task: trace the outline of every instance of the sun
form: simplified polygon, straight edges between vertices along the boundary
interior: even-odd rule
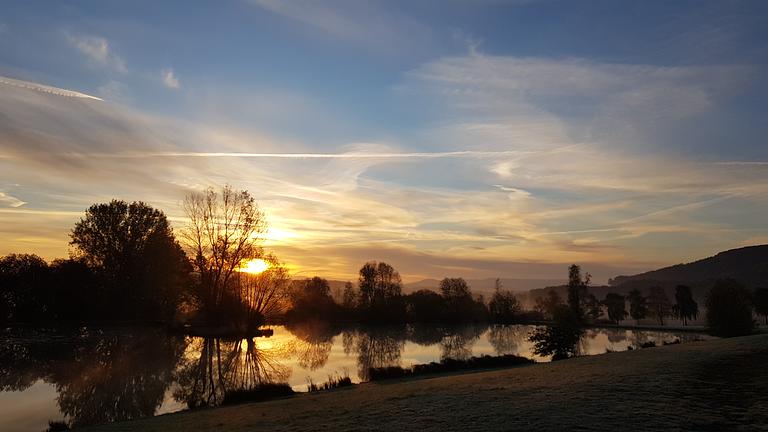
[[[265,271],[270,267],[269,263],[262,259],[251,259],[244,263],[237,271],[254,274],[259,274]]]

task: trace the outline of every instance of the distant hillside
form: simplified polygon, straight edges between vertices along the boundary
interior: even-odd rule
[[[640,281],[652,281],[668,283],[677,283],[696,284],[723,278],[734,278],[751,287],[762,285],[768,286],[768,245],[759,245],[740,248],[721,252],[714,256],[685,264],[680,264],[631,276],[617,276],[608,283],[613,286],[622,286],[628,284],[634,284]]]
[[[609,281],[609,285],[599,286],[590,286],[588,290],[599,299],[603,299],[607,293],[613,292],[625,295],[634,288],[646,292],[651,286],[659,286],[665,289],[669,297],[673,298],[675,287],[680,284],[691,286],[694,297],[699,301],[703,301],[709,289],[715,280],[722,278],[732,278],[740,281],[750,288],[759,287],[768,287],[768,245],[759,245],[725,251],[711,257],[684,264],[680,264],[631,276],[617,276]],[[567,296],[567,286],[561,284],[553,285],[542,288],[530,290],[527,300],[530,306],[539,297],[544,296],[549,290],[554,290],[565,300]]]
[[[509,278],[500,278],[504,288],[512,291],[523,292],[532,289],[550,285],[561,284],[565,281],[561,279],[531,279]],[[466,279],[473,293],[487,295],[495,290],[495,278],[489,278],[485,279]],[[425,279],[420,281],[411,283],[404,284],[403,292],[408,293],[423,289],[428,289],[436,291],[439,289],[439,280],[435,279]]]

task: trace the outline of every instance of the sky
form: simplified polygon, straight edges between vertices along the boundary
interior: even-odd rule
[[[0,253],[36,253],[48,259],[69,256],[68,234],[89,205],[114,199],[141,200],[164,211],[177,230],[186,223],[180,205],[187,193],[226,184],[251,191],[271,225],[265,243],[297,277],[315,276],[352,281],[365,260],[392,263],[406,281],[441,277],[565,279],[568,264],[578,263],[601,284],[609,278],[701,258],[732,247],[768,243],[768,1],[607,1],[503,0],[384,1],[240,0],[214,2],[96,1],[36,2],[5,0],[0,18]]]

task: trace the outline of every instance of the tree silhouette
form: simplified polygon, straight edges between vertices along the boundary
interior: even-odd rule
[[[733,279],[721,279],[716,282],[709,292],[706,301],[706,320],[711,332],[717,336],[730,337],[750,334],[754,326],[753,314],[750,293],[741,283]]]
[[[233,312],[239,316],[238,323],[245,331],[250,331],[265,323],[268,319],[278,319],[281,313],[286,309],[290,292],[289,288],[290,280],[287,269],[280,263],[274,255],[269,254],[261,256],[268,264],[267,269],[257,274],[238,272],[234,278],[234,292],[240,307],[235,307]]]
[[[48,265],[40,256],[29,254],[12,254],[0,258],[0,321],[16,321],[35,320],[41,318],[45,313],[44,291],[49,288],[50,280],[48,272]]]
[[[582,320],[585,314],[584,303],[586,299],[588,287],[592,276],[588,273],[582,278],[580,266],[574,264],[569,267],[568,298],[568,305],[576,317],[580,320]]]
[[[695,319],[698,317],[698,305],[696,301],[694,301],[690,287],[683,285],[677,285],[675,292],[675,298],[676,302],[673,308],[674,315],[682,320],[684,325],[687,325],[688,320]]]
[[[184,243],[193,260],[193,264],[200,277],[200,283],[196,293],[198,300],[209,319],[219,320],[221,313],[220,307],[230,292],[230,282],[237,271],[247,260],[262,257],[262,250],[259,245],[267,228],[265,219],[254,199],[247,191],[234,189],[227,185],[219,193],[210,188],[203,192],[194,192],[187,195],[182,205],[189,222],[182,232]]]
[[[519,301],[512,292],[508,290],[503,290],[500,279],[496,279],[495,288],[494,293],[489,303],[489,311],[491,319],[495,322],[504,322],[508,323],[514,321],[521,310],[522,306]]]
[[[634,289],[628,293],[628,297],[630,305],[630,316],[635,320],[638,325],[640,320],[646,318],[648,312],[647,301],[646,297],[643,296],[640,290]]]
[[[620,321],[624,319],[627,315],[625,304],[625,296],[615,293],[607,293],[603,303],[606,307],[609,319],[618,325]]]
[[[753,301],[755,312],[759,315],[763,316],[765,324],[768,325],[768,288],[756,288],[753,293]]]
[[[107,204],[96,204],[87,209],[85,215],[72,230],[70,244],[73,248],[73,255],[83,261],[96,271],[102,281],[104,292],[103,298],[109,301],[110,315],[128,318],[170,318],[182,300],[190,270],[186,256],[176,240],[164,214],[141,202],[127,203],[123,201],[114,200]]]
[[[647,300],[647,304],[650,315],[656,319],[659,323],[659,325],[664,325],[664,318],[671,315],[672,309],[671,303],[664,289],[658,286],[654,286],[650,288]]]
[[[390,265],[383,262],[370,261],[363,265],[359,272],[359,306],[365,312],[364,317],[369,320],[378,321],[388,320],[393,321],[398,321],[404,317],[405,310],[401,294],[401,278],[398,272]]]

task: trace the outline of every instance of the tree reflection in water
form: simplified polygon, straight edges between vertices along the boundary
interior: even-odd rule
[[[527,339],[529,332],[529,328],[516,325],[492,325],[489,331],[488,338],[489,342],[494,349],[496,355],[519,354],[519,345]]]
[[[376,368],[399,365],[406,338],[406,328],[374,328],[363,331],[355,332],[354,336],[356,351],[358,358],[358,376],[361,381],[368,381],[370,377],[369,372],[372,367]]]
[[[444,336],[440,343],[441,349],[441,360],[449,359],[466,360],[472,357],[472,347],[484,332],[487,326],[475,325],[467,325],[465,326],[453,327],[448,334]]]
[[[57,401],[61,412],[71,427],[85,426],[109,422],[128,420],[153,415],[163,401],[166,390],[172,382],[174,367],[183,353],[184,341],[180,338],[153,331],[144,331],[113,333],[97,331],[83,331],[71,337],[41,335],[25,338],[12,337],[0,344],[0,390],[21,390],[41,380],[54,385],[58,393]]]
[[[266,338],[256,341],[252,338],[229,340],[218,338],[190,338],[187,352],[177,371],[177,388],[174,392],[174,398],[192,408],[217,405],[221,403],[227,391],[253,389],[261,384],[287,382],[292,370],[279,362],[289,353],[290,349],[278,343],[273,343]]]
[[[288,329],[296,338],[293,345],[292,350],[296,357],[299,367],[313,371],[323,367],[327,363],[333,344],[333,338],[337,334],[329,323],[320,321],[309,321],[288,327]]]

